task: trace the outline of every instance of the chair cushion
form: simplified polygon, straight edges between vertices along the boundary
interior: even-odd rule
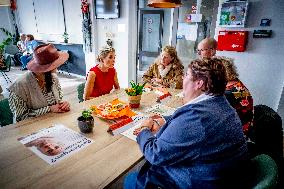
[[[272,189],[276,187],[278,179],[278,168],[274,160],[269,156],[265,154],[261,154],[252,159],[251,161],[255,170],[254,180],[254,184],[253,189]]]
[[[16,53],[20,52],[17,46],[15,45],[10,44],[10,45],[5,46],[5,51],[4,49],[5,53],[12,55],[16,54]]]
[[[4,126],[8,125],[13,123],[13,115],[11,111],[9,105],[7,97],[6,99],[1,100],[0,103],[0,113],[1,111],[0,118],[0,125],[1,127]]]
[[[85,83],[82,83],[78,85],[77,90],[79,102],[80,102],[84,101],[83,97],[85,85]]]

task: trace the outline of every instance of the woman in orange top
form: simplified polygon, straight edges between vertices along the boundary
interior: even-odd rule
[[[84,100],[88,100],[95,97],[110,93],[110,92],[113,88],[118,89],[120,88],[117,77],[117,73],[114,67],[115,61],[115,49],[111,47],[103,47],[100,51],[97,60],[99,62],[95,67],[91,68],[87,76],[87,79],[84,91]]]

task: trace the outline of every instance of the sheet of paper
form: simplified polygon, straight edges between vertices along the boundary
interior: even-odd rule
[[[157,104],[152,107],[146,110],[146,113],[151,114],[157,114],[163,116],[168,116],[172,115],[175,111],[177,109],[169,107],[162,104]]]
[[[131,125],[130,129],[127,130],[121,133],[123,135],[135,141],[136,141],[137,136],[133,134],[134,130],[137,128],[139,128],[142,122],[143,121],[149,117],[142,114],[137,115],[132,117],[133,118],[133,122],[128,124]]]
[[[127,125],[131,127],[130,128],[123,132],[121,134],[135,141],[136,141],[137,136],[133,134],[134,130],[137,128],[139,128],[142,122],[143,121],[148,118],[150,114],[157,114],[163,116],[168,116],[172,115],[175,111],[177,109],[169,107],[161,104],[157,104],[146,110],[146,114],[148,115],[139,114],[135,116],[131,117],[133,118],[133,122],[132,122]]]
[[[178,23],[178,26],[177,37],[184,36],[186,40],[196,41],[197,37],[197,33],[198,25],[196,24],[180,23]]]
[[[49,164],[52,165],[68,157],[86,147],[92,143],[93,141],[85,136],[70,129],[61,124],[57,124],[47,128],[45,128],[35,133],[30,133],[32,134],[19,138],[17,140],[27,147],[38,156]],[[34,162],[29,162],[32,163]]]

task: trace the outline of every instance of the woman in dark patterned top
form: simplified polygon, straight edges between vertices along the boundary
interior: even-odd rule
[[[173,87],[178,89],[182,89],[182,83],[183,79],[182,79],[184,67],[179,59],[175,48],[171,46],[165,46],[162,51],[160,55],[144,74],[143,77],[143,81],[148,83],[154,86],[159,86],[168,88]]]
[[[243,127],[243,131],[245,135],[247,135],[249,131],[249,130],[253,125],[253,113],[254,115],[253,106],[253,100],[252,96],[246,86],[238,79],[239,75],[238,74],[235,66],[232,59],[225,57],[218,57],[223,63],[226,69],[226,73],[228,82],[226,86],[225,95],[231,106],[235,108],[241,120]]]
[[[15,81],[9,88],[10,93],[9,98],[9,104],[14,116],[14,120],[19,121],[29,118],[45,114],[49,112],[56,112],[54,113],[66,112],[70,110],[70,106],[68,102],[62,100],[63,94],[57,77],[55,73],[58,67],[64,63],[69,57],[68,53],[62,52],[58,52],[54,46],[50,44],[46,44],[39,46],[35,49],[33,59],[28,63],[27,67],[29,71]]]

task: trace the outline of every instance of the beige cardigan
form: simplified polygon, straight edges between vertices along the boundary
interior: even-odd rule
[[[35,110],[44,107],[48,106],[47,100],[45,98],[43,94],[41,89],[38,84],[35,77],[32,72],[28,71],[14,82],[9,88],[9,91],[14,93],[18,96],[26,103],[27,107],[27,108]],[[58,78],[56,74],[52,74],[53,80],[52,91],[56,100],[56,103],[59,103],[62,99],[61,91],[59,83]]]
[[[176,83],[176,89],[182,89],[183,87],[183,79],[184,69],[183,65],[179,63],[173,64],[172,68],[171,69],[167,74],[166,76],[162,78],[159,72],[159,66],[157,62],[153,63],[144,74],[143,77],[143,82],[148,82],[146,83],[152,84],[151,81],[152,78],[155,78],[162,79],[162,85],[165,87],[169,88],[171,85],[171,83]]]

